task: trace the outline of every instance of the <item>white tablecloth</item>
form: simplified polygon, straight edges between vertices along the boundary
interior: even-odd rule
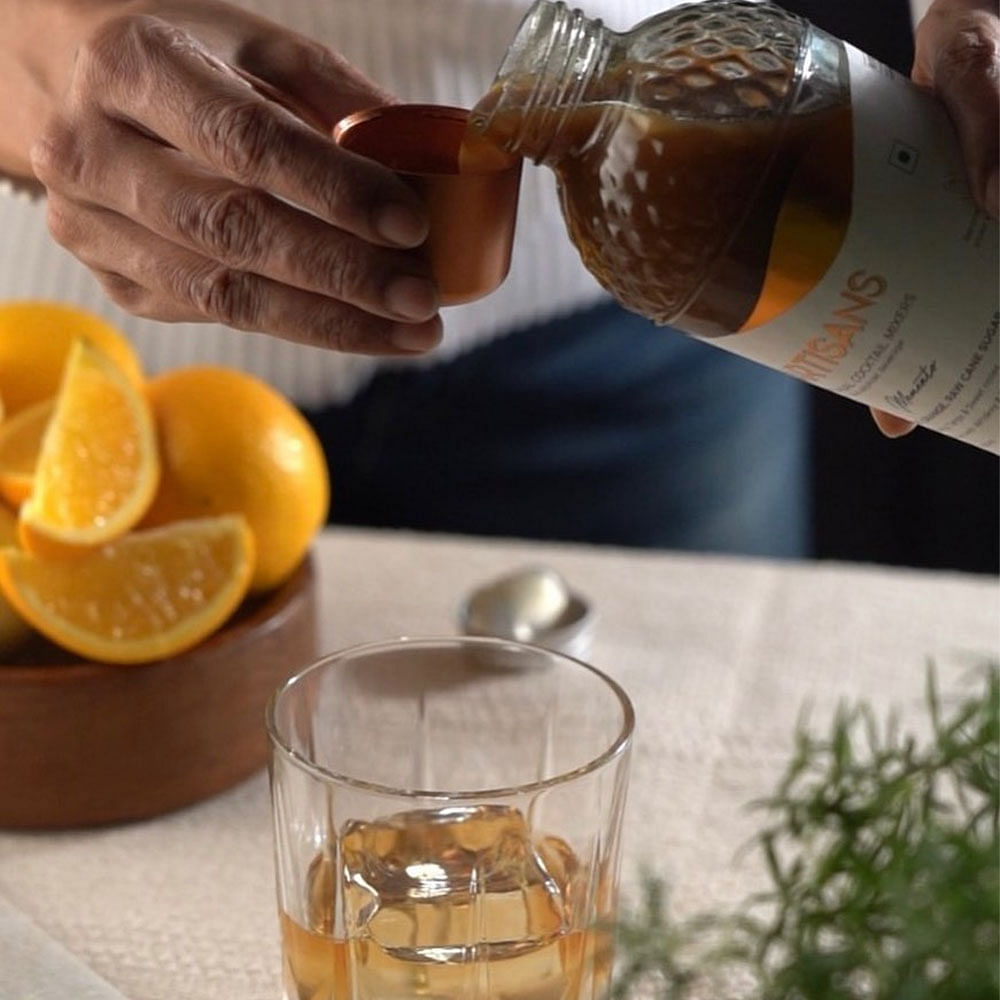
[[[905,719],[921,720],[926,666],[933,658],[944,690],[959,690],[970,667],[1000,655],[1000,587],[994,578],[818,563],[801,564],[378,532],[340,530],[326,533],[317,543],[321,602],[321,645],[325,650],[389,636],[453,633],[458,600],[469,587],[528,563],[547,562],[594,602],[598,615],[590,660],[624,684],[636,703],[638,719],[624,863],[626,896],[646,861],[670,881],[678,913],[739,902],[760,876],[757,858],[735,856],[761,819],[742,806],[770,789],[790,750],[790,736],[805,701],[818,727],[840,699],[866,698],[881,710],[896,705]],[[0,906],[27,918],[131,1000],[278,1000],[279,963],[266,780],[260,774],[221,796],[158,820],[85,832],[29,834],[0,832]],[[0,1000],[26,1000],[18,993],[0,986]]]

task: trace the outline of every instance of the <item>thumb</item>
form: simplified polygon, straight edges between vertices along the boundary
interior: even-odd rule
[[[1000,20],[995,2],[976,0],[935,0],[916,29],[913,78],[916,82],[933,88],[945,105],[957,131],[973,194],[978,204],[994,217],[998,216],[998,160],[1000,156]]]

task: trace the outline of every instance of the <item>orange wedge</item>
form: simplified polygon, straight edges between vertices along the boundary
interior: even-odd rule
[[[32,492],[35,471],[43,437],[54,408],[54,400],[50,399],[31,405],[0,424],[0,496],[14,507],[18,507]]]
[[[151,410],[143,392],[115,363],[87,340],[78,339],[71,348],[53,412],[42,441],[31,495],[20,508],[20,536],[25,547],[39,554],[66,546],[95,546],[122,535],[139,521],[152,501],[159,480],[159,458]]]
[[[48,560],[12,547],[0,548],[0,590],[18,613],[35,629],[65,649],[93,660],[110,663],[133,664],[165,658],[186,650],[211,634],[228,619],[247,593],[254,567],[254,539],[246,520],[238,514],[182,521],[156,528],[134,532],[90,550],[71,560]]]
[[[141,363],[134,348],[124,334],[101,317],[67,303],[26,300],[0,301],[0,390],[9,416],[34,403],[53,396],[57,391],[68,354],[75,338],[85,337],[116,362],[135,384],[142,384]]]

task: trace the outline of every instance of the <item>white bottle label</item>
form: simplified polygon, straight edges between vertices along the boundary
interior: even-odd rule
[[[987,450],[1000,453],[1000,385],[997,224],[973,204],[954,130],[941,104],[902,76],[848,45],[854,133],[854,176],[852,214],[841,249],[822,280],[798,303],[775,319],[749,331],[711,339],[711,343],[830,390],[896,414]]]

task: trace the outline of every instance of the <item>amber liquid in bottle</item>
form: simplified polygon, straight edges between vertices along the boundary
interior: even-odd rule
[[[671,324],[701,337],[728,335],[762,323],[795,304],[828,269],[842,243],[851,213],[852,119],[839,44],[771,4],[722,0],[674,7],[620,35],[562,3],[536,3],[526,17],[491,88],[472,111],[469,128],[505,150],[527,156],[555,171],[568,232],[587,269],[626,306],[661,324]]]
[[[627,308],[798,378],[994,452],[998,450],[996,229],[965,189],[960,149],[943,107],[930,96],[862,53],[766,0],[707,0],[674,6],[620,34],[561,0],[535,0],[511,44],[489,92],[472,109],[471,128],[503,148],[554,170],[568,233],[589,272]]]
[[[850,106],[844,105],[778,120],[771,119],[719,120],[678,119],[654,110],[587,104],[565,111],[560,141],[569,151],[553,163],[568,231],[589,271],[623,304],[660,324],[673,324],[700,336],[718,336],[752,328],[795,304],[827,270],[842,242],[850,216],[852,151]],[[485,134],[504,147],[511,132],[533,127],[523,117],[544,113],[511,109],[493,118]],[[607,143],[590,139],[610,113],[618,121]]]

